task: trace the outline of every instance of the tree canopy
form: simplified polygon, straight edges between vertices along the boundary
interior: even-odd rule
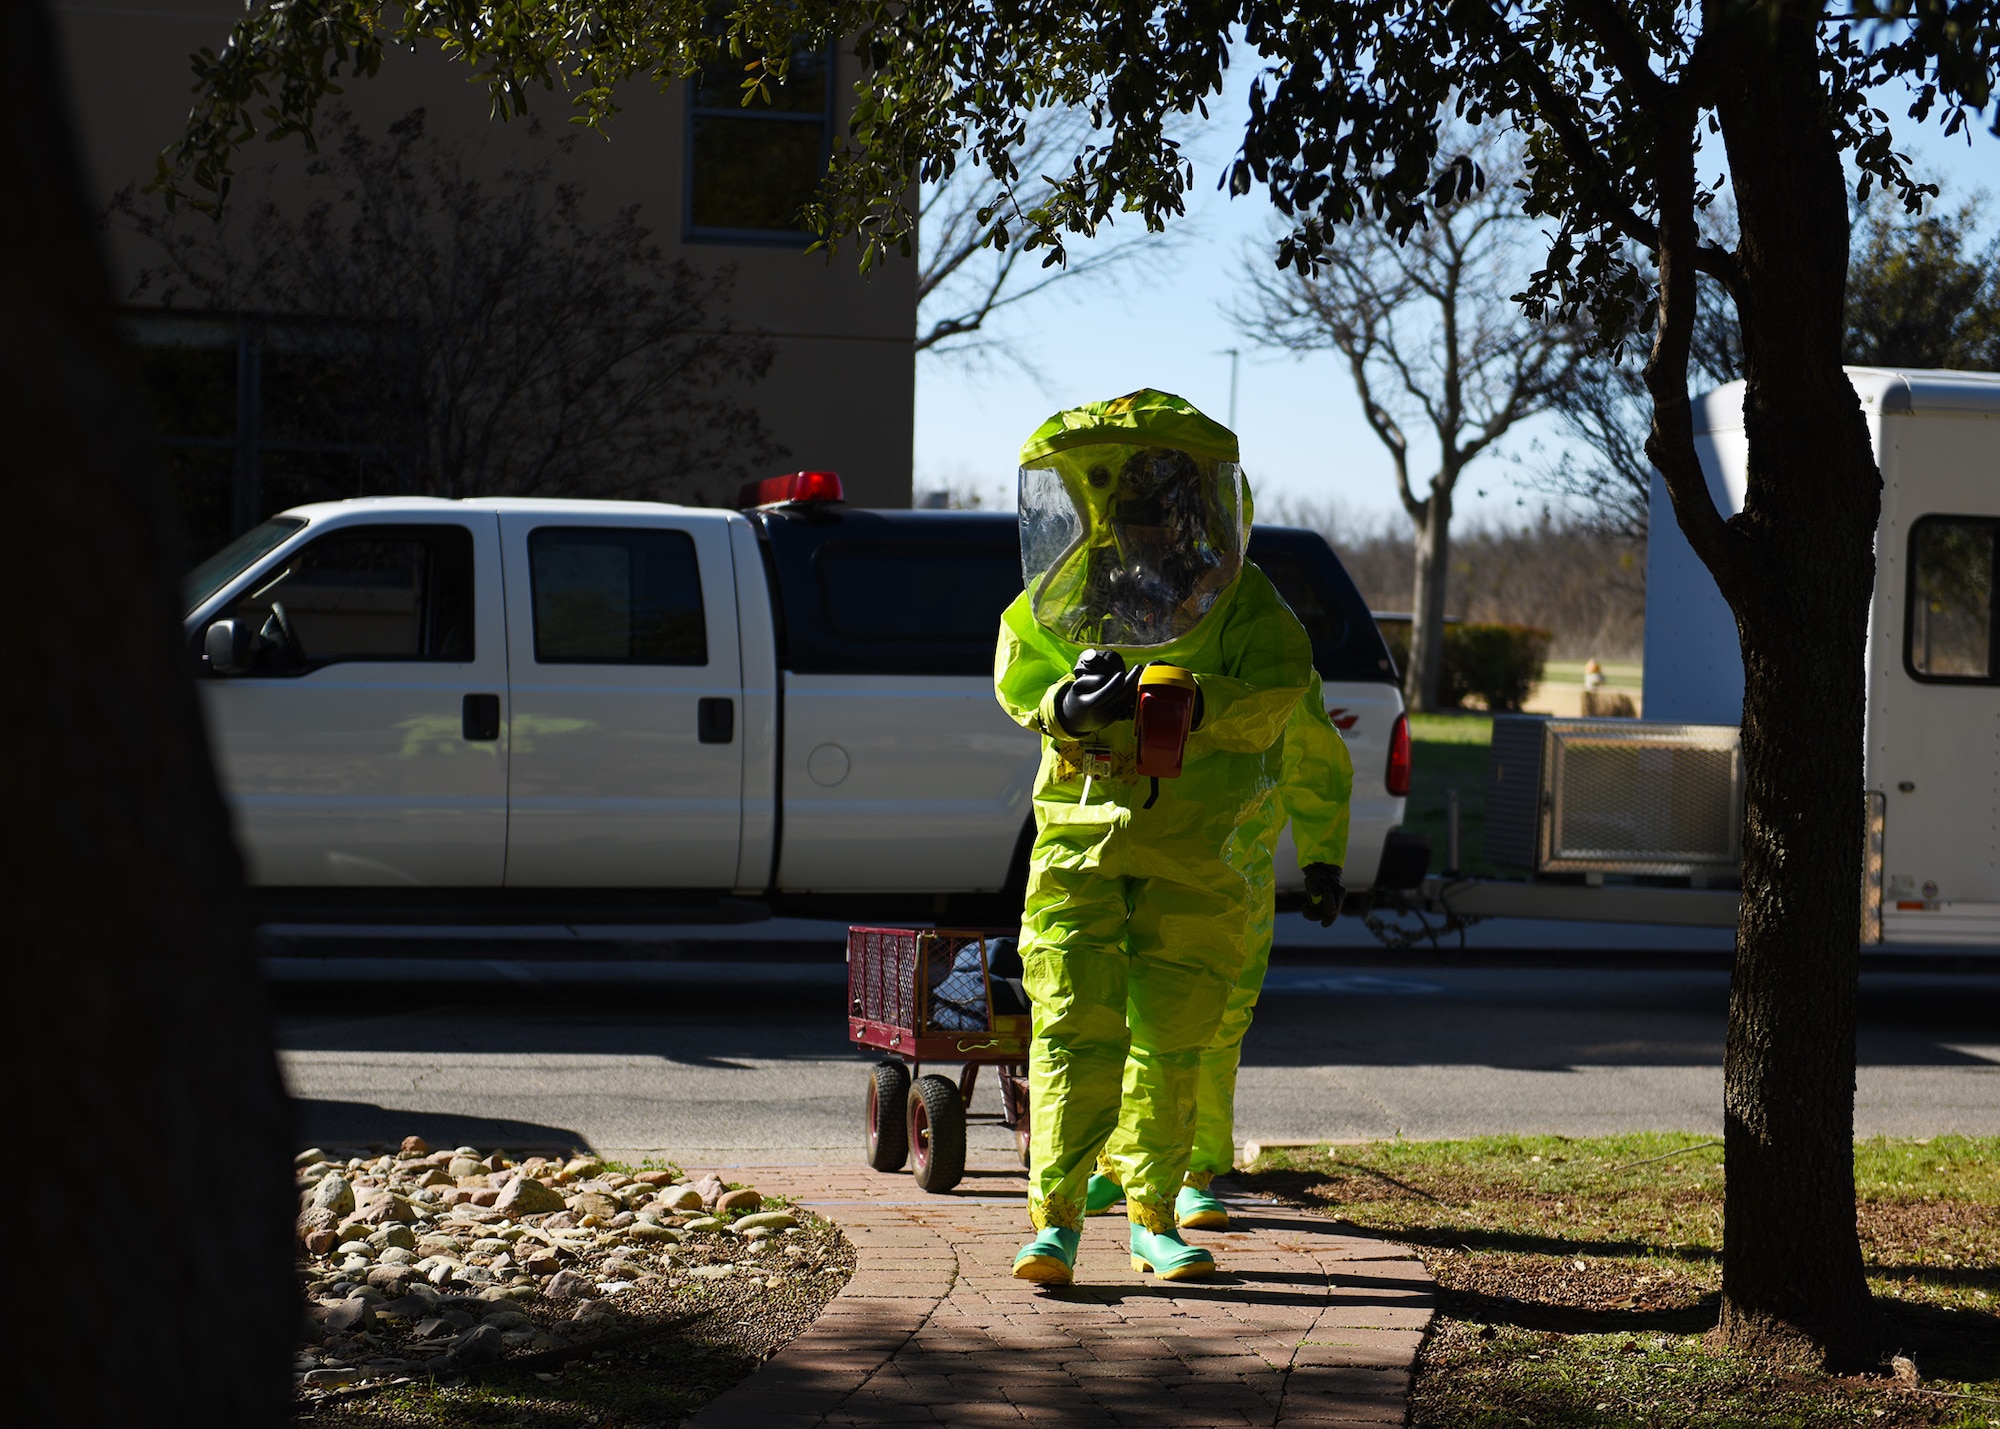
[[[497,5],[461,0],[282,0],[246,14],[224,51],[198,58],[199,98],[184,141],[164,158],[161,183],[205,204],[222,198],[235,151],[257,133],[305,133],[343,75],[373,73],[390,44],[439,47],[473,67],[501,112],[521,112],[535,86],[562,91],[583,123],[606,123],[621,84],[677,79],[712,61],[743,65],[745,103],[758,103],[796,44],[849,43],[864,63],[848,124],[810,217],[829,242],[857,244],[864,264],[914,245],[913,196],[964,162],[984,167],[1012,195],[1048,180],[1037,200],[995,204],[988,236],[1061,262],[1064,240],[1127,214],[1156,229],[1179,214],[1198,173],[1174,136],[1176,121],[1207,108],[1237,55],[1255,64],[1240,147],[1218,180],[1236,195],[1262,189],[1288,222],[1275,254],[1282,266],[1315,265],[1361,214],[1399,239],[1424,222],[1425,207],[1480,188],[1477,161],[1441,146],[1448,125],[1513,127],[1526,145],[1520,209],[1546,228],[1548,249],[1520,295],[1531,318],[1590,323],[1603,345],[1649,341],[1643,381],[1653,409],[1646,454],[1662,474],[1680,526],[1734,612],[1743,663],[1744,862],[1724,1080],[1727,1199],[1720,1339],[1762,1353],[1866,1365],[1880,1349],[1855,1232],[1852,1127],[1863,832],[1865,661],[1881,484],[1860,406],[1841,368],[1851,200],[1880,190],[1912,212],[1935,191],[1907,168],[1879,93],[1902,85],[1910,121],[1961,131],[1989,107],[2000,45],[2000,0],[1296,0],[962,0],[666,0],[609,7],[562,0]],[[1745,486],[1741,512],[1718,511],[1697,457],[1688,379],[1702,278],[1727,293],[1743,333]],[[1088,140],[1050,173],[1024,174],[1018,161],[1034,115],[1057,108],[1089,115]],[[1701,218],[1727,192],[1739,218],[1733,247],[1705,238]]]

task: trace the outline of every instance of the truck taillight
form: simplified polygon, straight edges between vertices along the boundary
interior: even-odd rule
[[[802,471],[746,483],[739,491],[738,509],[778,504],[812,502],[836,502],[844,500],[844,492],[839,474],[829,471]]]
[[[1391,796],[1404,797],[1408,795],[1411,781],[1411,747],[1407,716],[1400,713],[1393,724],[1389,747],[1385,780],[1387,791]]]

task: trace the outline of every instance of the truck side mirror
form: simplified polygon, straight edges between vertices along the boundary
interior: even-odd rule
[[[247,644],[249,632],[232,619],[222,619],[213,622],[205,629],[203,650],[211,672],[220,675],[229,675],[241,672],[249,667]]]

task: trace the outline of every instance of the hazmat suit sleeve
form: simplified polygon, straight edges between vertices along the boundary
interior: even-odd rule
[[[1354,769],[1344,739],[1327,718],[1321,681],[1315,672],[1304,697],[1295,706],[1287,724],[1284,738],[1281,804],[1289,818],[1301,868],[1317,862],[1342,867],[1346,863]]]
[[[1028,595],[1024,592],[1003,613],[995,657],[995,689],[998,702],[1014,722],[1048,737],[1059,740],[1071,738],[1055,718],[1055,698],[1062,685],[1071,677],[1074,659],[1062,660],[1063,644],[1037,623]]]
[[[1312,652],[1308,634],[1259,569],[1245,563],[1221,638],[1222,665],[1230,674],[1195,673],[1203,701],[1203,722],[1188,740],[1190,757],[1205,749],[1245,753],[1260,753],[1277,743],[1292,712],[1313,679]]]

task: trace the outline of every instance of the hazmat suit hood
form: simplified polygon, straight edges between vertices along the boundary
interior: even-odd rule
[[[1248,496],[1235,435],[1177,396],[1144,388],[1114,400],[1091,403],[1059,413],[1038,428],[1021,450],[1019,506],[1024,583],[1037,623],[1075,644],[1145,649],[1167,645],[1191,632],[1241,574],[1248,523]]]

